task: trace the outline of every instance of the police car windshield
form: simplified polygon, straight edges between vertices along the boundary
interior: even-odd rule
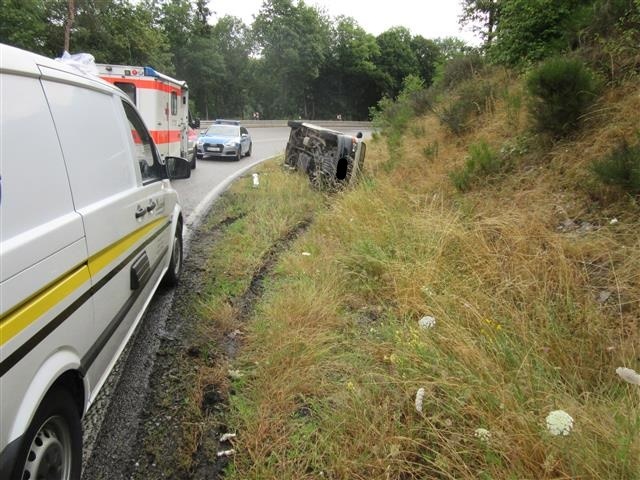
[[[240,136],[240,130],[238,126],[228,125],[212,125],[206,130],[206,135],[211,136],[209,135],[230,136]]]

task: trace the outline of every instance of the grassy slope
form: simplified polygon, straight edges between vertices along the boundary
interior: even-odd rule
[[[481,118],[477,129],[462,140],[447,135],[433,117],[422,118],[404,142],[405,149],[388,154],[381,141],[370,147],[366,177],[358,187],[330,199],[330,207],[320,210],[311,229],[283,259],[272,284],[248,328],[246,345],[238,365],[248,376],[238,384],[231,402],[238,452],[230,478],[580,478],[625,479],[640,478],[640,388],[619,381],[614,368],[624,365],[639,370],[640,256],[637,202],[597,186],[586,169],[589,162],[609,150],[620,135],[632,135],[640,106],[636,83],[608,93],[598,113],[578,138],[549,148],[516,136],[525,124],[524,113],[505,110],[499,101],[495,113]],[[482,138],[495,148],[524,141],[530,146],[513,155],[514,169],[502,178],[489,179],[466,194],[455,193],[446,173],[463,162],[468,144]],[[575,418],[575,430],[566,438],[550,437],[545,428],[545,416],[554,409],[564,409]],[[567,219],[589,221],[596,229],[566,233],[557,229]],[[421,331],[416,323],[424,314],[436,317],[436,328]],[[426,390],[422,415],[414,409],[414,395],[420,386]],[[421,150],[437,140],[438,157],[427,161]],[[488,444],[473,436],[479,426],[492,432]],[[613,294],[604,304],[596,300],[602,290]]]
[[[370,143],[364,178],[355,188],[330,197],[311,190],[305,178],[285,172],[275,161],[262,166],[262,186],[252,189],[248,178],[238,182],[217,208],[211,223],[238,216],[216,243],[207,268],[212,278],[199,299],[193,335],[201,352],[215,351],[226,333],[242,330],[241,353],[227,365],[219,354],[214,361],[181,357],[182,369],[196,372],[185,389],[176,452],[156,452],[166,474],[195,471],[197,444],[214,459],[216,444],[208,441],[206,432],[223,424],[238,434],[228,479],[291,479],[452,478],[537,479],[565,478],[640,479],[640,387],[622,383],[614,373],[618,365],[639,370],[640,250],[637,201],[596,184],[586,166],[611,148],[620,135],[631,135],[636,127],[640,101],[637,82],[609,92],[578,138],[548,147],[526,133],[525,113],[506,108],[499,99],[494,113],[479,118],[477,128],[462,139],[446,133],[433,116],[422,117],[405,136],[404,147],[389,154],[382,140]],[[513,167],[507,175],[483,179],[466,194],[457,193],[447,174],[464,162],[469,144],[483,139],[498,151],[506,144]],[[262,296],[244,323],[236,321],[243,305],[238,302],[272,245],[307,218],[314,218],[310,228],[282,253]],[[551,437],[545,427],[545,416],[554,409],[565,409],[576,421],[569,437]],[[229,396],[229,413],[211,414],[200,411],[204,387],[210,383]],[[557,228],[569,219],[590,223],[592,229]],[[426,314],[436,318],[435,328],[419,330],[417,321]],[[418,388],[425,388],[423,412],[418,414],[413,402]],[[479,426],[492,432],[487,444],[473,436]],[[423,154],[424,147],[438,141],[438,156]],[[500,81],[513,93],[520,88],[519,82]],[[239,370],[232,380],[224,378],[226,369]],[[597,301],[603,291],[612,293],[605,302]]]

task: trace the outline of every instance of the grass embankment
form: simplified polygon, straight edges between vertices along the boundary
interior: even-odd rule
[[[252,189],[248,180],[236,183],[213,218],[244,216],[230,225],[213,250],[207,268],[213,276],[198,309],[203,344],[215,345],[223,333],[239,329],[243,340],[239,355],[205,382],[206,368],[196,375],[195,385],[217,383],[230,402],[227,413],[197,419],[197,435],[221,419],[237,434],[228,479],[490,478],[495,479],[640,479],[640,386],[624,383],[614,372],[620,365],[640,371],[640,243],[637,199],[598,184],[587,166],[608,152],[621,136],[635,133],[640,102],[636,83],[607,93],[599,116],[572,140],[547,145],[527,132],[524,115],[497,98],[493,109],[479,118],[479,127],[459,138],[447,133],[433,115],[417,120],[399,148],[389,152],[382,140],[370,142],[363,180],[354,188],[329,197],[310,190],[305,178],[285,172],[275,162],[265,166],[260,188]],[[237,321],[241,307],[228,300],[242,296],[270,247],[302,220],[313,217],[312,225],[282,255],[261,296],[243,323]],[[481,142],[509,157],[508,173],[487,175],[462,194],[455,189],[449,173],[464,164],[469,146]],[[570,413],[575,425],[569,436],[551,436],[544,423],[549,412],[560,409]],[[436,319],[432,328],[420,328],[418,321],[427,315]],[[424,389],[421,413],[415,408],[417,390]],[[504,90],[518,91],[519,83],[505,81]],[[198,389],[193,387],[190,402],[199,405]]]

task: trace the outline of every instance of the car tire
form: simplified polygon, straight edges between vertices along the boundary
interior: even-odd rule
[[[250,143],[249,148],[246,154],[246,157],[250,157],[252,152],[252,143]]]
[[[197,155],[194,147],[194,150],[191,161],[190,162],[191,169],[196,169],[197,159]]]
[[[175,234],[169,267],[163,279],[164,286],[174,287],[178,284],[180,275],[182,270],[183,258],[182,224],[180,222],[177,226]]]
[[[51,473],[64,480],[75,480],[80,478],[82,461],[82,445],[83,441],[80,415],[76,402],[68,390],[61,387],[56,387],[47,394],[36,411],[32,422],[23,438],[23,443],[17,459],[11,479],[18,480],[25,478],[50,478]]]
[[[239,162],[241,159],[242,157],[241,148],[240,151],[238,151],[236,156],[234,157],[234,161]]]

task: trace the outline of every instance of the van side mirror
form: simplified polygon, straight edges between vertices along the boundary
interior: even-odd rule
[[[167,171],[167,175],[169,179],[185,179],[191,177],[191,166],[189,161],[183,158],[179,157],[169,156],[165,156],[165,162]]]

